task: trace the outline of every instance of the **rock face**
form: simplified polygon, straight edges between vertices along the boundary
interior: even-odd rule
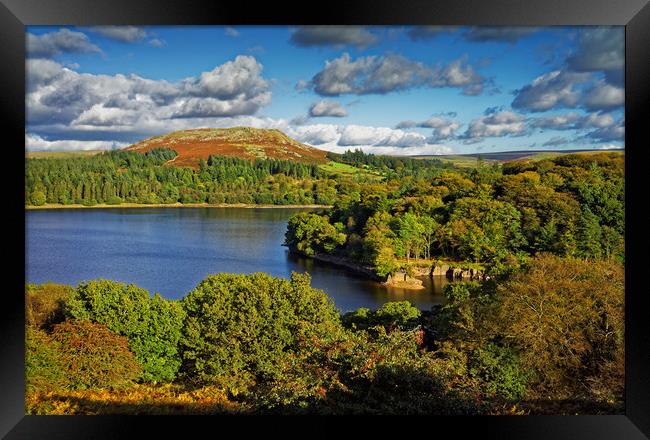
[[[392,275],[388,275],[387,280],[382,284],[393,287],[398,287],[412,289],[424,289],[423,282],[416,278],[410,276],[405,272],[400,271]]]
[[[413,275],[418,277],[427,276],[445,276],[450,279],[455,280],[484,280],[485,276],[483,272],[477,269],[459,266],[455,266],[444,264],[435,264],[429,267],[427,266],[414,267],[412,270]]]

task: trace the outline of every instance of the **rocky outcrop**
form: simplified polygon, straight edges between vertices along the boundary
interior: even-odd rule
[[[410,276],[405,272],[400,271],[388,276],[387,279],[383,283],[384,285],[392,287],[397,287],[417,290],[424,289],[422,280]]]
[[[480,270],[473,268],[469,268],[460,264],[458,266],[446,264],[435,264],[431,266],[419,266],[411,268],[410,272],[414,276],[418,277],[429,276],[429,277],[436,276],[445,276],[450,279],[455,280],[485,280],[485,274]]]

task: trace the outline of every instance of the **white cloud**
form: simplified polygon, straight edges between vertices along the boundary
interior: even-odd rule
[[[147,31],[140,27],[125,25],[121,25],[119,26],[98,26],[90,27],[89,30],[111,39],[118,41],[131,43],[143,40],[145,38],[149,35]]]
[[[204,72],[197,78],[189,78],[176,83],[160,80],[153,80],[133,75],[97,75],[77,72],[52,61],[38,59],[26,61],[29,87],[26,99],[28,125],[33,128],[40,126],[66,126],[72,131],[130,131],[140,133],[153,125],[173,126],[172,121],[176,118],[213,118],[254,114],[271,100],[270,84],[262,77],[262,66],[252,56],[239,56],[208,72]]]
[[[587,82],[590,78],[590,74],[561,71],[557,70],[538,77],[518,91],[512,105],[513,108],[521,109],[536,112],[544,111],[561,107],[575,107],[578,103],[580,95],[576,87],[579,84]]]
[[[625,99],[624,89],[621,87],[617,87],[609,84],[604,81],[599,81],[586,91],[581,101],[584,107],[588,109],[605,109],[623,106]]]
[[[50,57],[65,53],[102,53],[101,49],[97,46],[91,43],[88,38],[84,33],[71,31],[65,28],[58,31],[39,35],[27,33],[27,51],[29,56],[38,57]]]
[[[309,83],[300,83],[300,87],[311,86],[316,93],[323,96],[336,96],[344,94],[381,94],[418,87],[454,87],[461,88],[466,95],[475,95],[481,93],[487,80],[481,76],[463,59],[455,60],[444,66],[431,67],[419,62],[395,54],[361,57],[353,60],[348,53],[344,53],[338,58],[326,61],[324,69],[315,75]]]
[[[318,46],[332,46],[336,48],[341,48],[345,46],[355,46],[359,48],[365,48],[377,42],[378,38],[364,27],[358,26],[345,26],[328,25],[324,26],[300,26],[293,32],[290,38],[290,42],[295,45],[303,47]]]
[[[129,144],[112,141],[91,141],[69,140],[62,140],[48,141],[35,134],[31,134],[26,133],[25,138],[26,151],[62,151],[85,150],[106,150],[122,148]]]
[[[323,100],[315,103],[310,107],[309,112],[309,117],[344,117],[348,115],[347,111],[339,102]]]
[[[509,111],[503,111],[482,116],[472,120],[462,138],[466,139],[467,143],[473,143],[486,137],[520,136],[526,133],[525,116]]]
[[[581,72],[588,72],[603,71],[609,83],[619,86],[623,85],[624,68],[625,58],[625,33],[623,26],[608,27],[602,26],[597,27],[590,27],[580,31],[578,41],[578,47],[576,51],[567,58],[567,64],[570,69]]]

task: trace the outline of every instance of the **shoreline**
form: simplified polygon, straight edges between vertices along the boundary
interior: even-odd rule
[[[25,210],[37,210],[76,209],[99,209],[122,208],[245,208],[249,209],[254,208],[261,208],[266,209],[279,208],[294,209],[298,208],[315,209],[323,208],[324,209],[331,208],[331,205],[294,205],[252,204],[226,204],[190,203],[185,204],[181,203],[167,204],[149,204],[127,203],[123,203],[115,205],[103,204],[98,204],[91,206],[87,206],[79,204],[71,204],[67,205],[55,204],[46,204],[39,206],[25,205]]]
[[[312,256],[308,256],[299,251],[290,249],[290,251],[305,258],[311,258],[311,259],[341,267],[356,273],[356,274],[364,276],[368,279],[381,285],[388,288],[400,288],[406,290],[416,291],[423,290],[424,286],[420,283],[409,281],[398,281],[394,279],[394,276],[382,277],[378,276],[372,269],[363,265],[343,257],[317,253]]]

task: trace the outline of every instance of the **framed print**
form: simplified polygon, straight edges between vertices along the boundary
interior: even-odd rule
[[[273,4],[255,6],[193,1],[2,1],[2,107],[6,133],[8,223],[10,280],[1,335],[3,408],[0,432],[8,438],[136,436],[155,426],[166,431],[175,427],[254,426],[241,416],[271,415],[288,426],[309,416],[418,415],[463,435],[478,433],[498,438],[645,438],[649,435],[648,344],[642,283],[643,189],[644,111],[648,103],[650,8],[645,1],[599,2],[488,1],[336,2],[309,9]],[[332,418],[309,418],[308,426],[333,427]],[[373,418],[369,425],[382,428],[387,418]]]

